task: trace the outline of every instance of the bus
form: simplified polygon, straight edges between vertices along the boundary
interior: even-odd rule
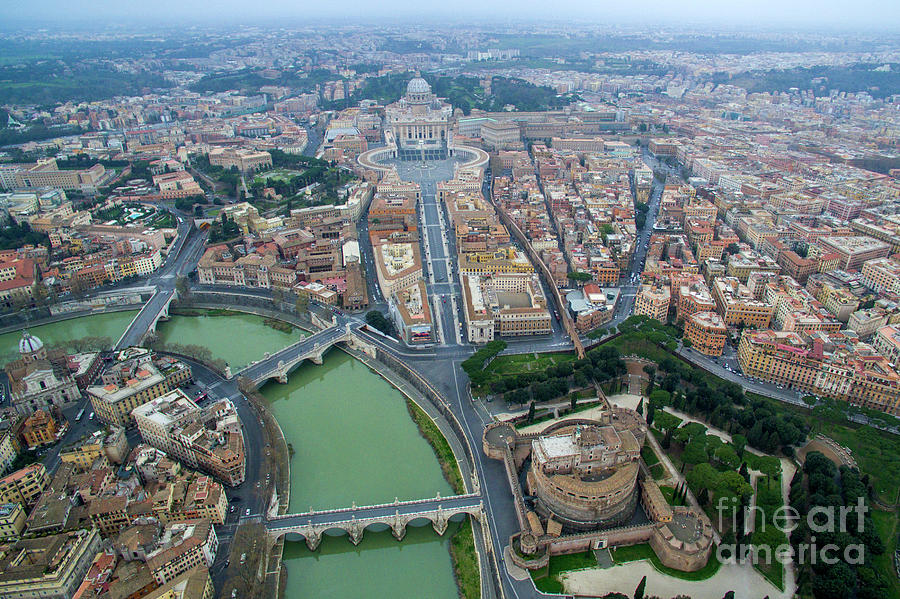
[[[80,421],[82,418],[84,413],[84,409],[81,409],[77,414],[75,419],[76,421]]]

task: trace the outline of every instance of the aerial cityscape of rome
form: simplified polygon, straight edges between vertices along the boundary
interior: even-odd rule
[[[379,2],[36,0],[0,3],[0,599],[900,599],[900,5],[894,0],[794,0],[646,2]]]

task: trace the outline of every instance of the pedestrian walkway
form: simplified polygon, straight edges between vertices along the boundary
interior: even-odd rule
[[[596,559],[597,559],[598,567],[602,569],[609,568],[615,565],[611,555],[609,549],[605,548],[603,549],[598,549],[594,550],[594,554]]]

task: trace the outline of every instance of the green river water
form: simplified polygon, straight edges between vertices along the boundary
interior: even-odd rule
[[[41,339],[44,344],[49,347],[65,341],[92,336],[109,337],[114,344],[119,338],[136,315],[138,311],[125,311],[121,312],[101,313],[28,328],[31,334]],[[5,364],[11,360],[18,358],[18,344],[22,334],[21,330],[0,335],[0,364]]]
[[[295,453],[291,461],[291,511],[380,503],[453,494],[432,451],[409,416],[402,395],[371,370],[338,349],[326,353],[323,365],[303,364],[291,375],[287,384],[269,383],[262,390]],[[316,552],[310,552],[303,542],[286,542],[284,559],[288,574],[285,598],[363,598],[404,597],[455,598],[457,593],[448,546],[452,525],[442,538],[427,527],[409,527],[404,542],[397,542],[389,532],[366,532],[361,543],[356,547],[344,536],[325,538]],[[261,317],[245,314],[224,316],[175,316],[158,327],[161,339],[167,343],[203,345],[236,369],[296,340],[303,332],[283,333],[265,325]]]
[[[255,360],[261,359],[266,352],[273,353],[301,339],[306,334],[300,328],[291,333],[282,332],[264,324],[264,319],[256,315],[239,313],[222,316],[173,316],[167,321],[159,322],[157,331],[162,342],[169,343],[200,345],[210,350],[216,358],[224,359],[235,372]]]

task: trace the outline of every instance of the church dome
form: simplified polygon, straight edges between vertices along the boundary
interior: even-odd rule
[[[19,350],[20,354],[31,354],[40,351],[43,347],[42,341],[38,338],[25,331],[22,338],[19,343]]]
[[[411,79],[407,86],[407,94],[427,94],[431,93],[431,88],[427,81],[420,77],[416,77]]]

